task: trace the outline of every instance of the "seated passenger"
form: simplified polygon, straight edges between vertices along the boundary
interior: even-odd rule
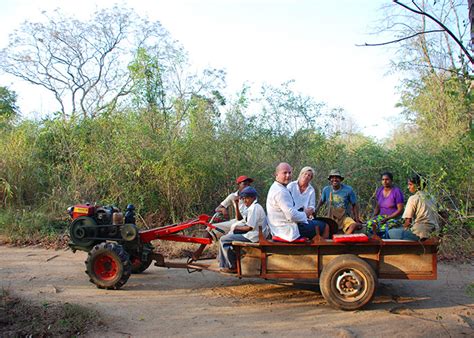
[[[439,230],[437,211],[435,202],[433,198],[423,191],[425,185],[421,178],[418,174],[408,179],[408,191],[414,195],[409,197],[402,217],[404,220],[403,228],[393,228],[389,230],[389,239],[418,240],[423,240],[429,238],[432,232]]]
[[[346,234],[350,234],[362,228],[362,224],[359,217],[359,211],[356,196],[351,186],[342,184],[344,178],[338,170],[332,169],[327,177],[331,184],[323,188],[320,199],[316,208],[316,213],[323,204],[327,203],[328,217],[334,220],[342,231]],[[352,217],[349,216],[352,210]]]
[[[376,205],[372,219],[367,222],[367,233],[372,234],[374,224],[376,227],[376,231],[379,236],[383,238],[388,238],[388,229],[402,226],[401,216],[404,204],[404,197],[402,191],[398,187],[393,185],[393,174],[389,172],[385,172],[381,174],[382,186],[377,189],[375,194],[376,198]]]
[[[232,247],[232,241],[254,242],[258,242],[259,238],[259,229],[261,228],[264,236],[267,237],[269,231],[268,230],[267,222],[265,212],[262,206],[257,201],[257,191],[252,187],[249,186],[240,191],[240,197],[247,208],[246,216],[240,221],[233,224],[229,233],[220,238],[218,260],[219,258],[219,263],[220,271],[232,273],[236,272],[236,257]]]
[[[235,218],[227,221],[217,223],[213,224],[218,228],[216,229],[208,229],[209,233],[214,240],[218,239],[223,235],[229,232],[232,225],[238,221],[242,220],[245,216],[247,212],[247,208],[244,203],[239,197],[239,192],[252,183],[253,179],[246,176],[240,176],[236,179],[236,183],[238,186],[238,190],[228,195],[219,205],[215,210],[223,215],[225,219],[229,219],[229,213],[228,208],[233,206],[235,213]]]
[[[275,181],[270,188],[267,197],[266,205],[270,230],[273,236],[289,242],[294,241],[302,237],[310,239],[316,235],[316,227],[319,227],[319,232],[324,239],[329,237],[329,227],[326,223],[321,221],[310,220],[307,218],[313,215],[313,210],[307,208],[303,211],[298,211],[290,192],[287,187],[291,180],[292,176],[292,167],[287,163],[281,163],[276,167],[275,176]]]
[[[302,168],[298,177],[298,180],[289,183],[287,187],[291,194],[295,203],[295,207],[300,211],[304,211],[306,209],[310,209],[314,213],[316,204],[315,200],[316,192],[314,188],[310,183],[314,176],[314,169],[308,166]]]

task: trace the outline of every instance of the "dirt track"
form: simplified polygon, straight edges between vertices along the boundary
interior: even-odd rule
[[[470,265],[456,265],[438,264],[439,276],[437,281],[381,281],[373,304],[363,311],[343,312],[328,307],[321,295],[317,285],[302,285],[284,284],[256,279],[239,279],[206,271],[189,274],[186,270],[151,267],[143,274],[132,276],[122,290],[114,291],[100,290],[90,283],[84,271],[86,254],[82,252],[57,251],[34,248],[20,248],[0,246],[0,286],[21,296],[27,296],[39,301],[78,303],[95,309],[102,313],[108,326],[105,333],[100,328],[91,335],[114,337],[131,336],[135,337],[170,336],[186,337],[229,336],[306,336],[355,337],[445,337],[474,336],[474,299],[466,293],[467,286],[474,282],[474,267]]]

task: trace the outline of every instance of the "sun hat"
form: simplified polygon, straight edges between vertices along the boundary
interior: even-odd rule
[[[340,171],[336,169],[332,169],[329,174],[328,176],[328,180],[330,180],[331,177],[336,176],[341,178],[341,180],[344,180],[344,176],[340,173]]]

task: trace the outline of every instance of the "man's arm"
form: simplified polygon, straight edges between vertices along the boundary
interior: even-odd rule
[[[233,228],[233,232],[236,233],[235,231],[237,231],[243,233],[247,232],[252,230],[253,228],[247,225],[238,225]]]
[[[223,207],[225,206],[219,205],[215,210],[216,213],[222,213],[223,216],[227,218],[228,216],[228,212],[227,208]]]
[[[362,223],[359,216],[359,209],[357,204],[355,203],[356,204],[352,204],[352,213],[354,217],[354,220],[358,223]]]
[[[307,216],[305,212],[301,212],[293,207],[293,201],[289,192],[285,193],[283,191],[277,195],[277,202],[280,208],[289,222],[290,221],[297,223],[307,223]]]
[[[239,206],[239,197],[235,198],[237,199],[234,199],[233,203],[235,211],[236,218],[237,220],[241,220],[243,219],[243,215],[242,217]]]
[[[352,209],[352,215],[357,223],[361,223],[359,213],[359,208],[357,202],[357,198],[353,189],[352,188],[349,194],[349,202],[351,203]]]
[[[412,222],[413,218],[415,214],[415,208],[416,200],[415,196],[411,196],[407,201],[406,207],[402,217],[404,220],[404,222],[403,226],[405,230],[409,228]]]
[[[222,213],[227,219],[229,216],[228,207],[230,207],[232,205],[235,198],[235,193],[231,193],[225,198],[215,210],[215,212],[219,212]]]

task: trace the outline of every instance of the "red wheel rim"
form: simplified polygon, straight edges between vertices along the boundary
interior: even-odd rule
[[[103,280],[112,280],[117,277],[119,269],[118,265],[116,261],[113,257],[108,254],[100,254],[96,259],[94,263],[94,272],[97,277]]]

